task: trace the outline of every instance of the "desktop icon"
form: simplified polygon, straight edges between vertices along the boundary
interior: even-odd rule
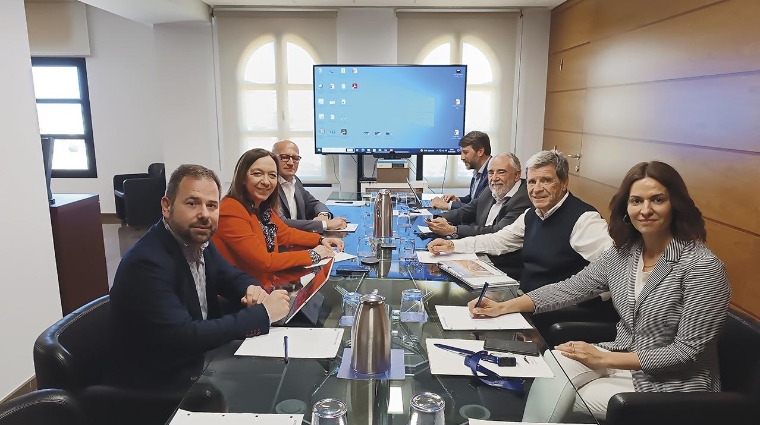
[[[455,71],[457,74],[461,74],[461,69],[456,69],[456,71]]]
[[[324,128],[320,128],[319,130],[319,134],[325,134],[325,130]]]
[[[341,68],[340,72],[342,73],[340,74],[345,74],[346,72],[346,68]]]
[[[455,105],[459,105],[461,104],[461,100],[458,98],[456,99],[455,99],[454,103]]]
[[[354,74],[358,73],[358,69],[354,67],[353,69],[352,67],[352,73]]]
[[[317,68],[318,73],[322,73],[323,71],[324,70],[320,67],[321,68]]]
[[[341,129],[341,135],[347,135],[347,129]]]
[[[381,136],[382,133],[379,131],[377,131],[373,134],[375,134],[375,136]]]
[[[324,104],[324,100],[323,98],[319,98],[318,100],[318,104]]]
[[[460,132],[459,129],[454,129],[453,133],[455,137],[456,136],[459,136]]]
[[[336,101],[335,100],[331,100],[327,103],[329,103],[329,105],[335,105],[336,103]]]
[[[346,89],[346,84],[344,83],[342,84],[341,85],[341,89]]]
[[[330,83],[328,87],[330,88],[328,89],[334,89],[334,84]]]
[[[385,131],[385,135],[388,136],[392,136],[392,132],[387,131],[386,133]]]
[[[352,83],[352,89],[358,89],[358,83]]]
[[[346,105],[346,99],[341,99],[341,103],[342,105]]]
[[[320,120],[324,120],[325,116],[323,113],[319,113],[321,114],[318,114],[318,119]]]
[[[318,88],[321,89],[323,88],[323,84],[318,84]]]
[[[334,114],[330,114],[330,120],[335,120],[335,116]]]
[[[365,136],[370,136],[370,132],[368,131],[364,131],[363,134]]]

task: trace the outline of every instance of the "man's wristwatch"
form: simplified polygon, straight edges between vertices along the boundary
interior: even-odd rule
[[[458,239],[459,237],[458,233],[456,231],[450,235],[448,236],[453,239]]]

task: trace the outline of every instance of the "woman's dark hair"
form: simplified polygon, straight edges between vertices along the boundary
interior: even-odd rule
[[[253,201],[250,197],[245,186],[248,171],[253,163],[262,158],[269,157],[274,161],[279,177],[279,162],[275,156],[269,151],[259,148],[255,148],[246,152],[241,156],[236,164],[232,182],[229,190],[226,196],[233,198],[240,202],[250,214],[255,211]],[[274,190],[270,196],[260,204],[257,214],[272,209],[279,215],[280,209],[277,186],[280,182],[276,182]]]
[[[619,249],[630,246],[641,240],[641,235],[630,222],[630,218],[626,218],[628,201],[632,185],[637,181],[647,177],[654,179],[668,189],[672,209],[671,230],[673,237],[684,242],[706,241],[706,233],[704,220],[701,211],[696,207],[680,174],[672,167],[665,163],[656,161],[638,163],[628,171],[621,184],[619,189],[609,204],[610,212],[609,233],[614,242],[615,247]]]

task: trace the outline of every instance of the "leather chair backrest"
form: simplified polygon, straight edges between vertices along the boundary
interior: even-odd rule
[[[101,377],[105,371],[110,352],[110,312],[109,296],[106,295],[83,306],[69,314],[50,327],[39,336],[34,347],[34,361],[38,388],[62,388],[75,393],[85,387],[101,383]]]
[[[148,175],[153,178],[159,178],[165,180],[165,167],[164,163],[151,163],[148,168]]]
[[[718,343],[722,391],[734,391],[752,394],[760,401],[760,324],[745,314],[730,309]]]
[[[0,425],[22,425],[33,424],[56,425],[79,425],[83,423],[84,418],[80,407],[69,392],[58,389],[43,389],[12,399],[0,405]]]

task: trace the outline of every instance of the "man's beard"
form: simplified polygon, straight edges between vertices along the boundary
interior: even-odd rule
[[[509,189],[506,188],[506,185],[502,184],[498,185],[490,185],[490,188],[492,192],[496,199],[502,199],[508,193]]]
[[[173,217],[171,213],[169,223],[172,229],[178,237],[188,244],[202,244],[210,240],[211,236],[215,233],[216,229],[212,226],[208,235],[204,235],[194,234],[191,230],[195,227],[201,226],[202,227],[211,226],[210,220],[203,221],[197,220],[192,223],[187,227],[180,227]]]

